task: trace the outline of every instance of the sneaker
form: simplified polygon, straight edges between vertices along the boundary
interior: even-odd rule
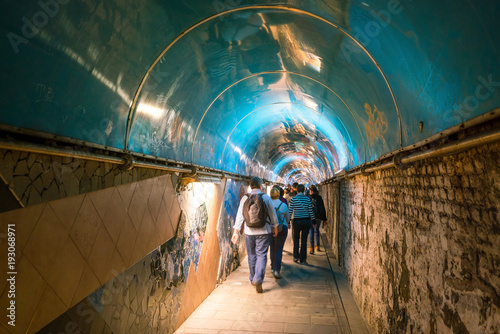
[[[278,271],[275,271],[273,274],[276,279],[281,279],[282,277]]]
[[[314,247],[310,247],[310,252],[308,253],[313,254],[314,254]]]
[[[257,293],[263,293],[262,283],[259,283],[259,282],[255,284],[256,289]]]
[[[319,251],[320,251],[320,246],[316,246],[316,250]]]
[[[307,261],[303,261],[299,263],[302,265],[307,265],[308,264]]]
[[[293,262],[298,263],[299,261],[299,259],[298,258],[294,258],[293,261]]]

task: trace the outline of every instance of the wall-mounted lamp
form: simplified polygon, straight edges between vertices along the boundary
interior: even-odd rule
[[[205,182],[214,183],[218,184],[222,182],[221,179],[222,178],[207,176],[200,175],[199,177],[198,175],[198,182]]]

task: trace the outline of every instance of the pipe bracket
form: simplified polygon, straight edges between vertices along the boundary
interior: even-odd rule
[[[361,174],[364,176],[369,176],[373,173],[372,172],[368,172],[365,170],[369,167],[365,166],[361,168]]]
[[[411,167],[416,166],[420,166],[422,162],[420,161],[413,162],[409,163],[403,163],[402,164],[401,159],[408,155],[406,155],[401,153],[397,154],[393,157],[393,162],[397,169],[400,170],[405,170]]]
[[[125,161],[125,163],[119,167],[122,169],[125,170],[130,170],[134,167],[135,163],[135,160],[133,156],[129,154],[128,154],[123,157]]]

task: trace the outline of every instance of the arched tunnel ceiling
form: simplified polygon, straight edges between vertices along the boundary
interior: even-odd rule
[[[498,88],[500,38],[496,24],[500,3],[494,0],[477,2],[453,1],[221,1],[117,1],[111,2],[54,0],[48,5],[3,1],[1,29],[6,37],[2,41],[2,107],[0,123],[86,141],[97,144],[161,157],[242,174],[255,174],[286,183],[292,180],[318,182],[330,177],[339,169],[350,169],[427,138],[439,132],[498,107],[500,99]]]

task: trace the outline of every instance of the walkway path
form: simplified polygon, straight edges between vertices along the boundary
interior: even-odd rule
[[[291,233],[286,242],[281,273],[283,278],[279,280],[274,279],[269,266],[263,285],[264,293],[258,294],[248,280],[249,271],[246,257],[241,266],[231,274],[226,281],[215,289],[212,293],[183,324],[175,333],[179,334],[186,333],[220,334],[239,333],[296,333],[329,334],[338,333],[369,334],[349,291],[345,278],[335,267],[333,272],[330,266],[326,251],[317,252],[313,255],[308,254],[308,265],[295,264],[292,260],[292,248]]]

